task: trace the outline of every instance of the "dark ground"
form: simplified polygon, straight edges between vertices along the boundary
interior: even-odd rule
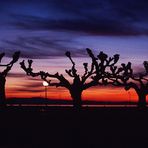
[[[0,148],[9,148],[13,147],[18,148],[56,148],[54,147],[62,148],[82,148],[105,147],[132,148],[136,146],[140,148],[147,147],[148,143],[148,109],[142,110],[135,108],[86,108],[79,111],[73,110],[72,108],[56,107],[8,107],[4,110],[0,110]]]

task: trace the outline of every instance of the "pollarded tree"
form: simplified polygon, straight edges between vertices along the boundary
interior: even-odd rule
[[[0,66],[1,67],[3,67],[3,69],[0,73],[0,106],[5,106],[5,100],[6,98],[5,93],[5,89],[6,77],[14,64],[15,63],[18,61],[20,54],[20,52],[15,52],[13,55],[12,60],[7,64],[0,64]],[[5,53],[1,53],[0,56],[0,63],[1,63],[2,58],[4,57]]]
[[[42,80],[48,82],[49,86],[64,87],[68,89],[71,95],[73,102],[74,107],[79,109],[80,107],[81,109],[82,101],[82,94],[83,90],[85,90],[93,86],[95,86],[104,82],[100,82],[98,81],[103,79],[102,75],[103,76],[104,69],[106,65],[102,65],[103,62],[101,58],[97,62],[98,58],[95,57],[91,50],[87,48],[87,50],[86,48],[88,54],[91,59],[92,62],[91,63],[90,70],[88,67],[88,63],[83,63],[84,71],[85,71],[83,75],[79,75],[78,73],[75,65],[76,65],[71,56],[71,52],[67,52],[64,54],[68,57],[72,64],[72,66],[69,70],[65,70],[65,71],[73,80],[73,82],[71,84],[68,79],[66,79],[63,75],[58,73],[58,72],[55,74],[49,74],[51,73],[41,71],[36,73],[34,71],[33,73],[32,65],[33,61],[32,60],[28,60],[28,67],[26,67],[25,62],[26,61],[23,61],[20,63],[21,67],[26,73],[28,75],[33,77],[40,76]],[[50,78],[54,78],[59,81],[57,83],[53,82],[51,82]],[[96,77],[96,68],[100,71],[98,74],[99,77]],[[101,57],[102,55],[100,52],[99,56]],[[98,64],[99,62],[100,62],[100,64]],[[97,68],[96,66],[97,63],[98,65],[97,64]]]
[[[130,90],[128,89],[133,88],[136,92],[138,96],[138,106],[141,108],[145,108],[146,106],[146,97],[148,94],[148,61],[144,61],[143,65],[144,65],[145,72],[140,73],[138,74],[134,74],[133,71],[131,62],[129,62],[126,64],[122,63],[120,68],[114,65],[110,68],[111,72],[112,73],[106,73],[107,78],[109,79],[111,84],[118,86],[124,86],[125,90]]]
[[[94,55],[91,51],[91,50],[87,53],[89,53],[89,55],[92,59],[94,63],[96,71],[96,75],[95,78],[98,82],[98,84],[103,85],[105,85],[110,84],[110,83],[107,78],[109,77],[106,77],[110,74],[109,71],[110,68],[111,70],[113,66],[114,68],[116,64],[119,60],[119,56],[121,55],[117,54],[116,54],[112,57],[107,57],[109,56],[102,51],[98,54],[100,55],[97,55],[97,59]],[[100,84],[100,80],[102,81]],[[99,63],[98,61],[99,59]]]

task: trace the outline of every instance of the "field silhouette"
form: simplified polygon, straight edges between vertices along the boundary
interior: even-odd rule
[[[40,148],[45,147],[73,147],[71,148],[80,147],[85,147],[89,148],[94,147],[131,147],[135,146],[142,147],[148,144],[147,138],[148,128],[147,129],[148,121],[148,117],[147,119],[148,111],[146,110],[142,110],[138,108],[108,108],[84,108],[78,111],[73,108],[65,107],[49,107],[48,109],[45,107],[40,110],[28,106],[22,107],[13,107],[6,108],[6,110],[0,111],[1,124],[0,129],[0,137],[1,135],[0,147],[18,147],[29,148],[36,147]]]

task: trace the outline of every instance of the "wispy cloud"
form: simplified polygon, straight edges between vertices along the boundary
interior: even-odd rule
[[[66,43],[70,42],[74,42],[69,40],[63,39],[65,40],[60,39],[56,39],[55,37],[54,39],[47,37],[33,36],[31,37],[18,37],[17,39],[13,40],[3,40],[3,49],[6,49],[7,53],[8,51],[8,56],[12,56],[11,55],[14,50],[20,50],[21,52],[21,57],[24,58],[32,58],[43,59],[52,58],[61,57],[65,56],[65,53],[67,50],[72,51],[77,50],[77,52],[73,52],[73,56],[85,56],[86,54],[85,49],[77,49],[72,46],[70,48],[70,45]]]
[[[148,35],[148,24],[147,17],[148,13],[147,8],[148,4],[145,0],[141,0],[140,5],[138,1],[130,1],[126,0],[122,1],[113,0],[113,1],[108,0],[104,1],[100,0],[92,0],[94,1],[87,0],[83,1],[75,0],[66,0],[62,1],[58,0],[43,0],[42,2],[38,0],[22,0],[21,2],[17,0],[13,1],[8,0],[0,3],[1,12],[0,15],[3,24],[0,23],[0,26],[6,27],[0,38],[1,44],[0,50],[4,50],[10,55],[14,51],[18,50],[22,51],[21,56],[27,58],[37,58],[41,59],[48,58],[52,58],[58,56],[64,56],[65,51],[69,50],[74,51],[74,56],[84,56],[86,55],[83,48],[84,46],[73,40],[81,37],[81,35],[87,36],[91,38],[95,36],[129,36]],[[11,30],[15,31],[11,35]],[[10,34],[7,37],[6,34]],[[88,40],[84,41],[88,43]]]
[[[8,73],[8,77],[13,78],[22,78],[26,76],[26,74],[24,73],[12,72],[14,73],[10,72],[12,73]]]
[[[14,88],[14,91],[21,92],[43,92],[44,89],[43,88],[41,81],[31,81],[33,82],[30,81],[29,83],[19,84],[21,85],[17,88]]]
[[[26,11],[20,14],[12,13],[11,16],[14,20],[9,24],[11,25],[16,27],[16,28],[35,31],[36,30],[50,30],[67,31],[82,32],[93,35],[135,35],[148,34],[148,30],[147,23],[148,25],[147,16],[148,13],[147,8],[148,3],[146,1],[142,0],[140,5],[138,1],[130,1],[130,2],[126,0],[122,2],[116,0],[112,1],[108,0],[104,2],[100,0],[88,1],[90,0],[82,1],[68,1],[62,2],[57,0],[55,1],[45,1],[46,6],[43,7],[47,10],[45,15],[44,11],[43,13],[43,9],[41,6],[41,15],[37,14],[38,15],[32,14],[26,14]],[[38,6],[39,2],[32,7],[35,11]],[[56,15],[50,15],[50,13],[54,14]]]

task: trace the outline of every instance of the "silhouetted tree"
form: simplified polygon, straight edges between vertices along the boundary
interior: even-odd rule
[[[110,68],[111,73],[107,72],[106,71],[106,75],[109,81],[107,82],[116,86],[124,86],[125,90],[130,90],[128,89],[133,88],[136,92],[138,96],[138,106],[142,108],[145,108],[146,106],[146,95],[148,95],[148,61],[144,61],[143,65],[144,65],[145,72],[137,74],[134,74],[133,71],[131,62],[129,62],[126,64],[122,63],[120,67],[116,68],[118,67],[114,65],[113,64]]]
[[[108,76],[110,73],[109,74],[109,69],[112,69],[113,66],[114,68],[117,62],[118,62],[119,58],[120,55],[118,54],[116,54],[112,57],[107,57],[109,56],[102,51],[98,54],[100,55],[97,55],[97,59],[94,55],[94,53],[93,55],[90,49],[89,54],[93,61],[95,66],[96,71],[96,75],[95,78],[98,82],[98,84],[102,85],[106,85],[111,83],[108,80]],[[99,63],[98,61],[99,59]],[[100,81],[101,79],[101,83]]]
[[[3,67],[3,69],[0,73],[0,106],[5,106],[5,98],[6,100],[5,93],[5,89],[6,77],[9,72],[14,64],[15,63],[18,61],[20,54],[20,52],[15,52],[13,55],[12,60],[7,64],[0,64],[0,65],[0,67]],[[0,56],[0,62],[1,63],[2,58],[5,56],[5,53],[1,53]]]
[[[82,99],[81,98],[83,90],[85,90],[93,86],[95,86],[102,83],[103,82],[99,82],[99,80],[102,80],[104,69],[108,63],[104,64],[104,58],[102,58],[102,52],[100,52],[99,57],[100,58],[96,58],[90,49],[86,48],[88,54],[91,59],[92,60],[90,70],[88,67],[88,63],[83,63],[83,66],[85,71],[83,75],[81,76],[78,74],[75,65],[76,65],[71,56],[71,54],[70,52],[66,52],[65,54],[69,59],[71,61],[72,65],[71,69],[67,70],[66,68],[65,72],[73,79],[73,82],[71,83],[61,74],[58,73],[58,72],[55,74],[50,74],[47,72],[39,71],[41,72],[34,73],[32,67],[33,60],[28,60],[28,67],[25,66],[25,62],[23,61],[20,63],[22,68],[26,73],[28,75],[33,77],[40,76],[44,81],[48,82],[49,86],[64,87],[68,89],[70,93],[73,100],[73,104],[75,108],[81,108],[82,103]],[[47,79],[50,78],[54,78],[58,80],[60,82],[55,83],[50,80]],[[98,77],[96,77],[96,68],[98,72]],[[107,56],[106,59],[107,61]],[[100,61],[97,61],[98,60]],[[109,60],[108,61],[109,63]]]

